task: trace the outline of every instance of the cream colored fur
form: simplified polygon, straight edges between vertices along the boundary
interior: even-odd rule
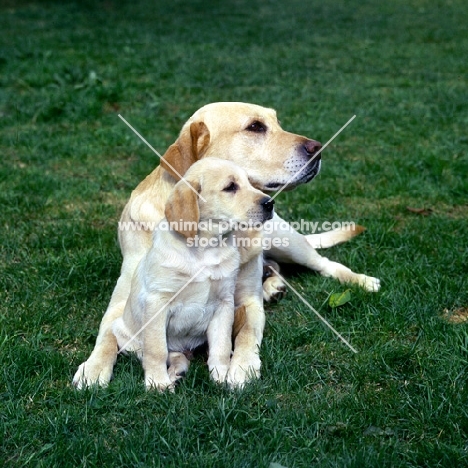
[[[154,233],[152,246],[137,267],[123,315],[111,325],[120,350],[136,352],[144,366],[146,387],[161,390],[172,389],[175,382],[188,370],[188,361],[184,354],[207,342],[209,346],[208,366],[213,379],[219,383],[227,381],[231,387],[242,387],[247,374],[234,365],[231,369],[232,331],[234,319],[234,295],[238,271],[244,259],[236,242],[244,233],[236,229],[239,223],[262,222],[271,218],[272,212],[265,210],[263,203],[270,198],[250,185],[246,172],[233,163],[215,158],[208,158],[195,163],[175,187],[166,205],[166,217]],[[262,249],[253,247],[248,258],[259,268]],[[261,289],[261,273],[252,268],[248,280]],[[183,223],[193,222],[208,229],[201,231],[183,229]],[[253,362],[245,362],[246,369],[257,370],[258,360],[256,356]],[[168,223],[172,223],[177,230],[166,230]],[[225,190],[235,183],[236,190]],[[198,197],[190,187],[200,193]]]
[[[176,142],[169,147],[162,162],[133,192],[122,214],[121,222],[158,222],[163,218],[166,202],[175,184],[195,161],[211,157],[217,157],[234,162],[247,171],[251,182],[258,190],[273,191],[289,181],[288,190],[310,181],[320,169],[320,162],[316,159],[300,175],[296,175],[298,170],[312,158],[304,149],[315,142],[302,136],[287,132],[281,128],[274,110],[246,103],[213,103],[201,108],[185,123]],[[132,278],[137,266],[152,244],[151,231],[119,231],[119,240],[123,257],[122,269],[107,310],[103,317],[94,349],[87,361],[80,365],[72,381],[79,389],[94,384],[106,385],[110,380],[117,353],[117,342],[112,331],[112,322],[121,316],[130,293]],[[258,356],[258,346],[262,339],[264,323],[262,297],[268,300],[284,293],[284,285],[278,278],[273,276],[267,279],[263,288],[249,282],[248,278],[261,267],[254,262],[244,262],[239,271],[235,291],[235,303],[241,313],[236,313],[234,329],[239,332],[235,335],[234,352],[230,366],[236,365],[239,373],[248,373],[246,366],[256,361],[254,376],[259,375],[260,363]],[[343,282],[357,283],[371,292],[379,289],[379,279],[355,273],[348,268],[319,255],[313,246],[328,246],[355,236],[358,232],[320,234],[320,238],[304,236],[293,230],[286,231],[271,233],[270,238],[287,236],[289,242],[287,247],[272,248],[268,253],[274,260],[304,265],[326,276],[332,276]]]

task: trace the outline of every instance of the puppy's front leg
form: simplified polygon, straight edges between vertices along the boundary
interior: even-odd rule
[[[262,341],[265,322],[265,316],[263,306],[263,296],[261,279],[262,273],[262,255],[254,258],[249,262],[241,266],[236,283],[235,300],[237,308],[233,327],[234,343],[234,351],[229,369],[227,380],[230,386],[234,388],[242,388],[249,379],[260,377],[260,371],[261,363],[259,355],[259,349]]]
[[[168,374],[167,367],[168,353],[166,333],[167,311],[166,301],[160,295],[149,293],[144,300],[144,310],[142,328],[142,363],[145,375],[145,385],[148,390],[153,389],[161,391],[168,389],[172,390],[174,386]]]
[[[232,327],[234,319],[234,300],[233,296],[230,300],[223,301],[215,313],[207,329],[207,335],[209,351],[208,365],[211,377],[218,383],[225,382],[229,369],[232,346]]]

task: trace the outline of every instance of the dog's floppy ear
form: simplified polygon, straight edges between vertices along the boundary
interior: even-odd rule
[[[168,148],[161,161],[161,166],[173,176],[176,180],[180,180],[191,165],[202,158],[208,147],[210,140],[210,134],[206,125],[202,122],[192,122],[189,127],[183,129],[177,141]]]
[[[198,231],[199,216],[198,195],[200,188],[199,182],[187,182],[183,180],[176,184],[168,199],[165,208],[165,216],[169,224],[170,229],[178,232],[188,239],[194,237]],[[193,190],[186,184],[189,183]]]

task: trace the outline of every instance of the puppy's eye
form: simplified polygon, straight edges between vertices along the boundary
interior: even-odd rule
[[[239,188],[239,186],[234,182],[232,182],[224,188],[223,191],[228,192],[236,192]]]
[[[249,131],[256,133],[264,133],[267,131],[267,127],[262,123],[258,121],[255,121],[248,125],[249,126],[245,129],[248,131]]]

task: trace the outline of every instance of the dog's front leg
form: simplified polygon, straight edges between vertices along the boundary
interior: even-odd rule
[[[233,328],[234,344],[234,350],[229,369],[227,380],[232,388],[242,388],[248,380],[260,377],[260,371],[261,363],[259,355],[260,346],[262,341],[265,322],[265,316],[263,306],[263,296],[261,279],[262,275],[262,255],[255,257],[247,263],[241,266],[236,283],[235,297],[236,311]]]
[[[174,385],[169,376],[167,368],[168,356],[167,337],[166,325],[167,327],[167,302],[160,295],[149,292],[144,300],[144,310],[142,328],[141,332],[142,336],[142,363],[145,375],[145,385],[148,390],[153,389],[163,391],[168,389],[173,390]]]
[[[225,382],[228,373],[230,362],[232,346],[232,329],[234,318],[234,304],[233,297],[229,300],[223,301],[220,306],[216,311],[208,327],[207,335],[209,350],[208,365],[211,377],[218,383]]]
[[[368,291],[378,291],[380,288],[380,281],[376,278],[367,276],[363,274],[358,274],[340,263],[334,262],[318,254],[317,252],[308,241],[306,236],[299,233],[295,230],[285,221],[275,214],[273,218],[264,229],[264,237],[271,239],[271,249],[264,253],[278,262],[291,263],[296,263],[310,268],[327,277],[331,276],[343,283],[354,283],[358,284]]]
[[[117,341],[112,330],[112,326],[115,320],[122,316],[131,288],[131,279],[137,265],[141,258],[141,257],[127,257],[123,262],[121,275],[116,284],[109,306],[102,319],[95,347],[87,360],[79,366],[73,379],[73,383],[79,390],[93,385],[106,386],[111,379],[114,365],[117,358],[118,352]]]

